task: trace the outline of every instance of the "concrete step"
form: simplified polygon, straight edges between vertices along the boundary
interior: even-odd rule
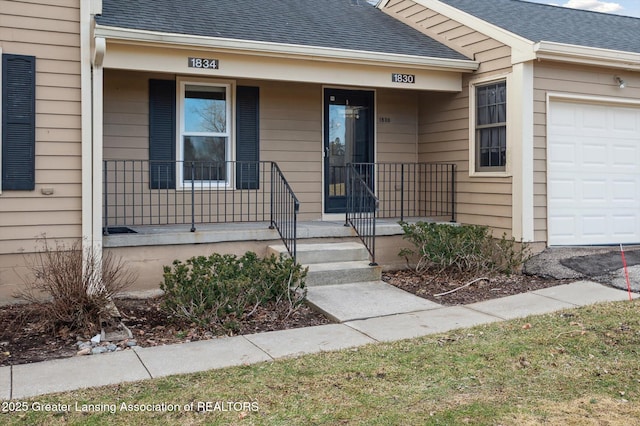
[[[382,266],[370,266],[368,260],[365,261],[348,261],[308,264],[309,269],[306,280],[307,286],[315,286],[341,284],[362,282],[381,281]]]
[[[369,259],[369,255],[364,245],[356,242],[347,242],[343,243],[300,244],[297,247],[297,262],[304,265],[326,263],[348,261],[364,261]],[[288,253],[284,245],[273,245],[268,247],[267,252],[268,255],[273,254],[278,255],[281,253]]]

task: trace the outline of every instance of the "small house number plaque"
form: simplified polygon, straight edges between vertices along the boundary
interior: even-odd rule
[[[416,79],[414,74],[410,74],[392,73],[392,82],[394,83],[398,83],[415,84]]]
[[[218,69],[219,61],[216,59],[203,58],[189,57],[188,60],[188,68],[210,69],[214,70]]]

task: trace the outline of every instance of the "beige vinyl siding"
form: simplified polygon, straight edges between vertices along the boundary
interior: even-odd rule
[[[640,77],[634,73],[602,68],[580,66],[548,62],[537,62],[534,68],[534,197],[535,241],[547,241],[547,139],[547,97],[548,93],[585,96],[585,102],[589,102],[588,97],[599,97],[623,100],[627,99],[637,101],[640,97]],[[624,89],[620,89],[614,79],[616,75],[621,76],[627,85]]]
[[[418,104],[419,98],[418,92],[410,91],[381,89],[376,92],[376,102],[377,106],[376,117],[376,134],[377,152],[376,161],[386,163],[413,163],[417,161]]]
[[[322,209],[322,126],[322,104],[323,94],[322,87],[314,84],[255,81],[247,82],[239,81],[238,84],[260,86],[260,160],[277,162],[300,202],[300,220],[308,220],[319,219]]]
[[[80,84],[80,2],[76,0],[0,1],[0,47],[4,54],[32,55],[36,57],[36,191],[4,191],[0,196],[0,254],[33,252],[37,245],[37,238],[45,234],[50,239],[68,241],[81,237],[81,107]],[[50,188],[55,192],[48,196],[41,193],[43,188]],[[0,258],[0,282],[5,264]]]
[[[461,93],[422,93],[420,100],[419,152],[419,162],[454,162],[457,166],[457,185],[456,198],[457,220],[462,223],[490,225],[497,236],[504,232],[511,233],[512,223],[512,179],[508,177],[494,177],[470,176],[469,149],[469,82],[493,77],[506,76],[511,70],[511,48],[460,23],[408,0],[391,0],[386,7],[386,12],[433,38],[480,62],[480,68],[472,75],[463,75],[463,88]]]

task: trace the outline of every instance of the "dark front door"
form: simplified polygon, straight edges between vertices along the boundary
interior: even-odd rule
[[[324,98],[325,109],[324,114],[324,181],[325,213],[344,213],[346,209],[346,192],[347,164],[354,163],[373,163],[374,157],[374,92],[370,91],[344,90],[338,89],[325,89]]]

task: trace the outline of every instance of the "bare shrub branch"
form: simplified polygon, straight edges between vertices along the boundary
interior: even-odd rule
[[[135,282],[136,276],[127,268],[122,260],[115,257],[110,252],[106,252],[101,256],[92,248],[83,249],[80,240],[68,246],[58,241],[52,246],[45,236],[40,240],[42,248],[32,260],[27,261],[34,280],[24,280],[24,288],[13,297],[35,304],[42,310],[41,318],[53,332],[63,327],[91,334],[100,331],[102,318],[113,316],[117,310],[113,304],[113,297]]]

